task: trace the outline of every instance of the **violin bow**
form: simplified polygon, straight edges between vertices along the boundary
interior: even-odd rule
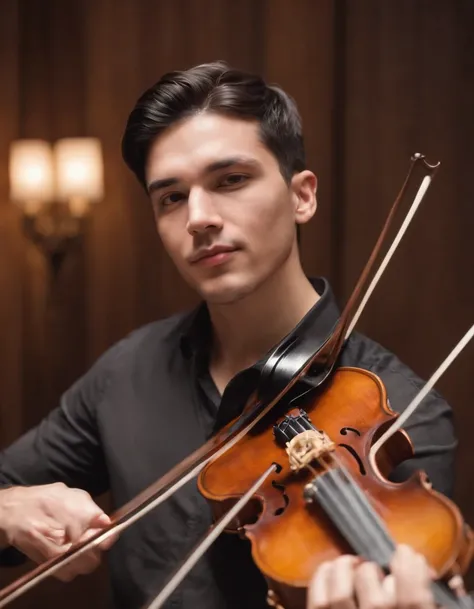
[[[311,368],[310,383],[310,391],[319,386],[326,380],[333,370],[343,345],[352,332],[377,284],[388,265],[421,203],[441,163],[429,164],[423,155],[416,153],[411,158],[411,163],[408,173],[396,199],[391,208],[385,223],[369,258],[333,331],[325,343],[316,353],[312,353],[309,357],[304,353],[304,349],[291,353],[293,360],[289,364],[286,356],[291,349],[295,340],[291,334],[278,345],[265,363],[263,373],[267,378],[262,381],[266,384],[261,391],[265,396],[271,396],[271,392],[266,391],[267,387],[272,381],[278,386],[278,365],[285,358],[282,374],[285,382],[289,376],[300,374],[303,367],[307,373]],[[423,166],[426,172],[404,220],[365,292],[363,291],[370,277],[397,212],[403,199],[414,169],[417,164]]]
[[[160,609],[166,601],[208,549],[251,499],[270,475],[276,471],[276,465],[272,464],[234,505],[211,526],[207,534],[188,554],[186,558],[174,572],[161,590],[143,609]],[[400,429],[435,385],[442,375],[460,354],[474,336],[474,324],[468,331],[442,363],[406,409],[374,444],[369,453],[369,459],[374,471],[378,471],[376,460],[376,453],[389,438]],[[346,327],[345,340],[350,335],[371,294],[402,238],[429,184],[425,178],[417,194],[410,210],[357,309],[354,301],[352,307],[346,307],[346,314],[339,326],[340,337]],[[474,605],[468,594],[459,598],[433,585],[433,592],[436,599],[441,598],[450,609],[474,609]],[[328,350],[331,357],[327,360],[331,369],[333,365],[334,351]],[[350,311],[354,311],[353,318],[349,319]],[[325,379],[329,371],[325,367]],[[338,343],[334,338],[336,352]]]
[[[446,371],[474,336],[474,323],[435,371],[423,387],[412,400],[406,408],[372,446],[369,453],[369,461],[375,472],[379,470],[376,464],[376,455],[382,446],[403,426],[410,416],[412,416],[416,409]]]
[[[97,547],[107,539],[121,532],[155,508],[195,476],[212,460],[225,453],[252,429],[286,394],[300,378],[316,365],[322,370],[318,380],[319,385],[328,377],[334,367],[341,349],[400,242],[423,198],[440,164],[428,164],[423,155],[416,153],[412,157],[406,178],[391,208],[385,223],[369,258],[334,330],[322,347],[306,361],[302,361],[300,369],[276,395],[262,403],[258,398],[256,391],[251,394],[237,422],[228,424],[218,433],[154,483],[145,489],[111,516],[111,524],[84,541],[75,543],[61,555],[47,560],[0,590],[0,609],[8,604],[83,554]],[[369,278],[404,196],[414,169],[416,165],[423,165],[426,173],[403,224],[376,274],[369,285],[366,296],[362,296],[362,292]]]

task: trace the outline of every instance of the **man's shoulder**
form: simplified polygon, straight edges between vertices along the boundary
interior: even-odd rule
[[[164,365],[168,358],[180,353],[180,339],[188,326],[193,312],[186,311],[144,325],[134,330],[123,338],[112,345],[95,360],[82,377],[78,379],[69,390],[73,392],[79,391],[88,395],[95,400],[104,394],[114,381],[130,377],[134,370],[148,366],[152,363],[160,362]]]
[[[185,311],[154,321],[150,322],[134,330],[110,347],[100,359],[105,360],[117,361],[121,358],[128,357],[134,358],[144,352],[148,352],[151,348],[156,353],[167,351],[179,346],[181,338],[188,328],[194,311]]]
[[[341,362],[342,366],[360,367],[373,373],[379,377],[384,384],[391,403],[395,410],[401,411],[408,405],[407,401],[411,400],[420,390],[426,382],[419,375],[396,354],[389,349],[373,339],[361,333],[354,333],[348,340],[342,353]],[[433,389],[425,401],[436,402],[446,408],[447,406],[444,399],[437,390]]]
[[[375,373],[384,372],[402,373],[410,379],[416,376],[412,370],[391,350],[375,340],[366,335],[359,332],[354,332],[347,341],[342,351],[341,362],[343,366],[354,366],[369,370]]]

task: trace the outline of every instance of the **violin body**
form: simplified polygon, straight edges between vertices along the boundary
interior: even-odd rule
[[[413,448],[407,434],[399,430],[377,453],[377,471],[371,465],[368,456],[372,444],[398,415],[390,408],[382,381],[372,373],[358,368],[339,368],[316,395],[310,393],[302,407],[315,427],[325,432],[335,444],[334,457],[352,476],[384,523],[395,543],[405,543],[424,555],[440,579],[466,571],[473,551],[471,534],[458,509],[449,499],[434,491],[423,473],[418,473],[402,484],[389,482],[386,477],[400,463],[413,455]],[[309,504],[305,498],[305,488],[314,477],[323,475],[326,468],[291,470],[286,449],[276,441],[273,426],[287,414],[277,406],[261,424],[222,455],[203,469],[198,480],[199,490],[210,503],[217,518],[239,499],[272,462],[278,465],[278,473],[268,479],[255,497],[242,510],[230,529],[248,538],[251,543],[253,560],[268,582],[270,604],[293,609],[304,609],[308,584],[319,565],[342,554],[355,553],[316,500]]]

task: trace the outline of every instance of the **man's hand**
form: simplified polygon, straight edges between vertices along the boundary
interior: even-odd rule
[[[94,502],[87,492],[77,489],[72,489],[61,483],[29,487],[13,487],[0,491],[0,529],[3,545],[12,545],[38,564],[63,553],[75,543],[89,538],[98,531],[110,524],[110,519]],[[115,542],[115,537],[111,537],[92,550],[83,554],[58,571],[54,576],[63,581],[71,581],[76,575],[90,573],[100,564],[102,551],[107,549]]]
[[[431,577],[429,568],[424,557],[416,553],[408,546],[399,546],[392,561],[390,576],[384,576],[376,564],[362,561],[354,556],[343,556],[331,562],[323,563],[317,571],[308,590],[307,609],[434,609],[435,605],[430,588]]]

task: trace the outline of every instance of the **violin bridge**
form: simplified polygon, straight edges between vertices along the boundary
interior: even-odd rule
[[[335,450],[336,446],[324,432],[314,429],[307,430],[297,435],[288,442],[286,446],[286,451],[289,457],[290,468],[294,471],[298,471],[309,466],[314,461],[320,459],[320,457]]]

